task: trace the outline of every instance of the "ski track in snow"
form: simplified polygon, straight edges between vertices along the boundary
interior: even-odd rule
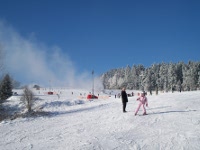
[[[18,118],[14,120],[5,120],[0,123],[0,149],[5,150],[13,150],[32,149],[36,150],[43,149],[58,149],[62,150],[66,149],[73,150],[79,149],[84,150],[89,150],[93,149],[98,150],[151,150],[169,150],[180,149],[191,150],[198,150],[200,146],[200,100],[199,102],[200,92],[196,91],[197,92],[166,93],[149,96],[148,94],[149,106],[147,110],[148,115],[142,117],[142,108],[139,112],[137,116],[134,116],[134,112],[138,104],[136,100],[136,96],[130,97],[127,106],[127,113],[122,113],[122,108],[121,99],[115,98],[113,96],[108,99],[103,99],[90,101],[78,99],[77,100],[78,94],[71,95],[71,92],[61,95],[59,99],[55,96],[37,96],[41,98],[38,103],[41,109],[50,113],[49,116],[29,118]]]

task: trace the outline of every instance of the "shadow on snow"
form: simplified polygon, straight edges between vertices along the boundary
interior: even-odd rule
[[[74,113],[78,113],[86,111],[91,111],[92,110],[99,109],[99,108],[107,106],[109,104],[102,104],[100,105],[91,107],[83,108],[76,109],[65,111],[54,111],[48,112],[49,116],[53,116],[52,117],[60,115],[70,114]]]
[[[148,111],[152,113],[149,113],[149,115],[158,114],[162,114],[175,113],[184,113],[189,112],[196,111],[198,110],[184,110],[170,111],[157,112],[153,112],[151,111],[152,110]]]

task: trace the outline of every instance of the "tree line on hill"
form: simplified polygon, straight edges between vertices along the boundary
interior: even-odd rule
[[[173,63],[164,63],[154,64],[149,67],[146,68],[142,65],[133,65],[131,68],[128,64],[128,66],[124,68],[113,69],[103,74],[101,77],[102,82],[105,89],[121,89],[122,87],[126,87],[127,89],[136,90],[142,90],[149,91],[151,94],[153,90],[154,91],[158,92],[159,91],[166,91],[164,92],[173,91],[191,91],[200,89],[200,62],[196,62],[190,61],[187,64],[183,62]]]

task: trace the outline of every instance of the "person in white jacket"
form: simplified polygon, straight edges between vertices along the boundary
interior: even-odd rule
[[[135,112],[135,114],[136,116],[138,112],[141,106],[142,106],[143,110],[143,115],[147,115],[145,107],[145,104],[148,108],[148,101],[146,95],[145,97],[145,92],[142,92],[140,97],[137,98],[137,101],[139,101],[139,104]]]

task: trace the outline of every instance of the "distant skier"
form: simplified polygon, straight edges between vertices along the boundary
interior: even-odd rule
[[[125,88],[122,88],[121,95],[123,107],[123,111],[125,114],[126,110],[126,105],[128,101],[127,92],[126,94]]]
[[[135,112],[135,114],[136,116],[138,112],[141,106],[142,106],[143,110],[143,115],[147,115],[145,107],[145,103],[148,108],[148,101],[146,95],[145,97],[145,92],[142,92],[140,97],[137,98],[137,101],[139,101],[139,104]]]

